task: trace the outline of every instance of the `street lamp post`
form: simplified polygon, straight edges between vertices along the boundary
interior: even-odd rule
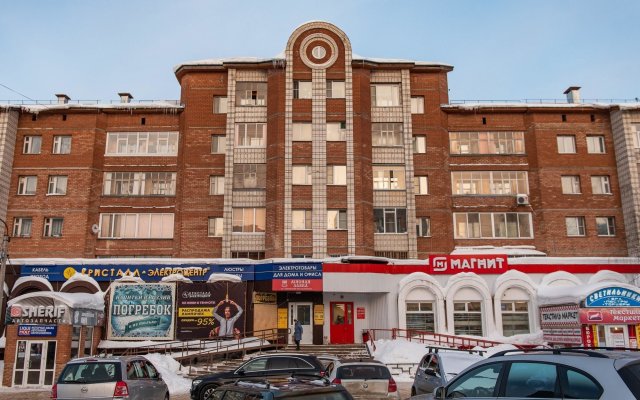
[[[4,220],[0,218],[0,222],[4,225],[4,231],[0,245],[0,308],[4,303],[4,290],[6,270],[6,262],[8,258],[8,245],[10,238],[9,233],[9,229],[7,224]]]

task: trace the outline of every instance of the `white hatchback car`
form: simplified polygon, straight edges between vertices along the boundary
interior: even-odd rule
[[[352,395],[354,399],[400,399],[400,397],[396,383],[392,377],[390,371],[387,366],[377,361],[361,361],[346,360],[332,362],[327,366],[326,373],[330,381],[335,384],[341,384]]]

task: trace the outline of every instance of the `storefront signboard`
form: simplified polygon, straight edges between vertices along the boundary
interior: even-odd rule
[[[317,304],[315,305],[314,306],[314,325],[323,325],[324,323],[324,305],[322,304]]]
[[[272,282],[272,290],[277,291],[311,291],[322,292],[323,288],[323,281],[320,279],[274,279]]]
[[[271,263],[267,264],[255,265],[255,280],[272,280],[272,291],[323,291],[323,270],[322,263]]]
[[[583,325],[581,329],[581,334],[582,344],[587,347],[598,347],[597,340],[597,334],[591,325]]]
[[[640,307],[640,293],[633,290],[620,287],[606,287],[598,290],[586,296],[584,303],[585,307],[589,308],[596,307]]]
[[[277,311],[277,325],[278,329],[287,329],[288,327],[288,309],[286,308],[278,308]]]
[[[363,307],[357,307],[356,310],[356,318],[359,319],[365,319],[365,308]]]
[[[579,316],[580,322],[583,324],[612,324],[631,325],[640,324],[640,308],[600,308],[598,309],[580,309]]]
[[[277,300],[277,295],[276,293],[268,292],[255,292],[254,290],[253,295],[253,303],[256,304],[276,304]]]
[[[580,323],[579,316],[579,310],[578,305],[569,305],[563,306],[540,307],[540,315],[541,327],[542,329],[560,327],[568,328],[573,327],[579,327]]]
[[[575,328],[561,328],[543,329],[543,340],[550,343],[567,344],[578,344],[582,343],[581,330],[579,326]]]
[[[507,271],[509,268],[506,255],[430,255],[429,260],[429,264],[427,273],[432,274],[455,274],[461,272],[473,272],[477,274],[500,274]]]
[[[24,325],[20,324],[22,325],[18,325],[18,336],[46,337],[57,337],[57,325]]]
[[[111,287],[111,291],[109,315],[109,327],[106,338],[113,340],[172,340],[174,336],[174,323],[175,285],[162,283],[135,284],[125,283],[114,283]]]
[[[178,283],[176,307],[178,311],[176,333],[177,339],[182,340],[237,337],[245,332],[245,311],[246,283],[242,282],[219,281],[214,283]]]

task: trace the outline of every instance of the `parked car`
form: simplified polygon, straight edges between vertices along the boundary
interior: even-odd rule
[[[547,349],[530,351],[512,350],[503,351],[475,364],[460,374],[445,386],[438,387],[434,392],[433,398],[438,399],[464,398],[469,399],[519,399],[534,398],[557,399],[598,399],[603,400],[640,399],[640,354],[636,352],[600,349],[596,350],[574,349]]]
[[[267,379],[244,379],[237,381],[232,384],[227,384],[217,387],[211,394],[210,400],[275,400],[279,399],[296,400],[352,400],[353,398],[345,388],[340,385],[331,384],[327,379],[306,379],[298,377],[291,378],[290,376],[272,376]]]
[[[56,400],[79,399],[97,399],[126,398],[130,400],[169,400],[169,390],[161,375],[149,360],[141,356],[130,356],[128,357],[108,357],[102,358],[90,357],[71,360],[66,364],[57,381],[52,388],[51,398]]]
[[[414,381],[411,390],[411,395],[424,394],[432,394],[437,387],[443,386],[465,369],[477,362],[486,359],[481,354],[481,352],[470,350],[444,349],[440,348],[429,348],[429,352],[423,356],[416,371]]]
[[[397,386],[387,366],[377,361],[360,361],[347,360],[343,361],[336,361],[329,364],[326,372],[330,381],[335,384],[341,384],[356,399],[399,399],[400,397]]]
[[[319,377],[323,376],[325,369],[318,359],[312,355],[292,353],[279,353],[275,354],[267,354],[255,357],[242,364],[236,369],[232,371],[222,372],[198,377],[193,380],[190,393],[192,399],[197,400],[205,400],[210,399],[216,387],[233,382],[239,379],[264,377],[272,375],[281,375],[285,374],[294,375],[309,375]]]

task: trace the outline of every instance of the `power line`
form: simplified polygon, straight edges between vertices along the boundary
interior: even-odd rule
[[[14,90],[7,86],[1,83],[0,82],[0,86],[1,86],[19,95],[24,97],[29,100],[34,101],[36,101],[35,100],[15,90]]]

